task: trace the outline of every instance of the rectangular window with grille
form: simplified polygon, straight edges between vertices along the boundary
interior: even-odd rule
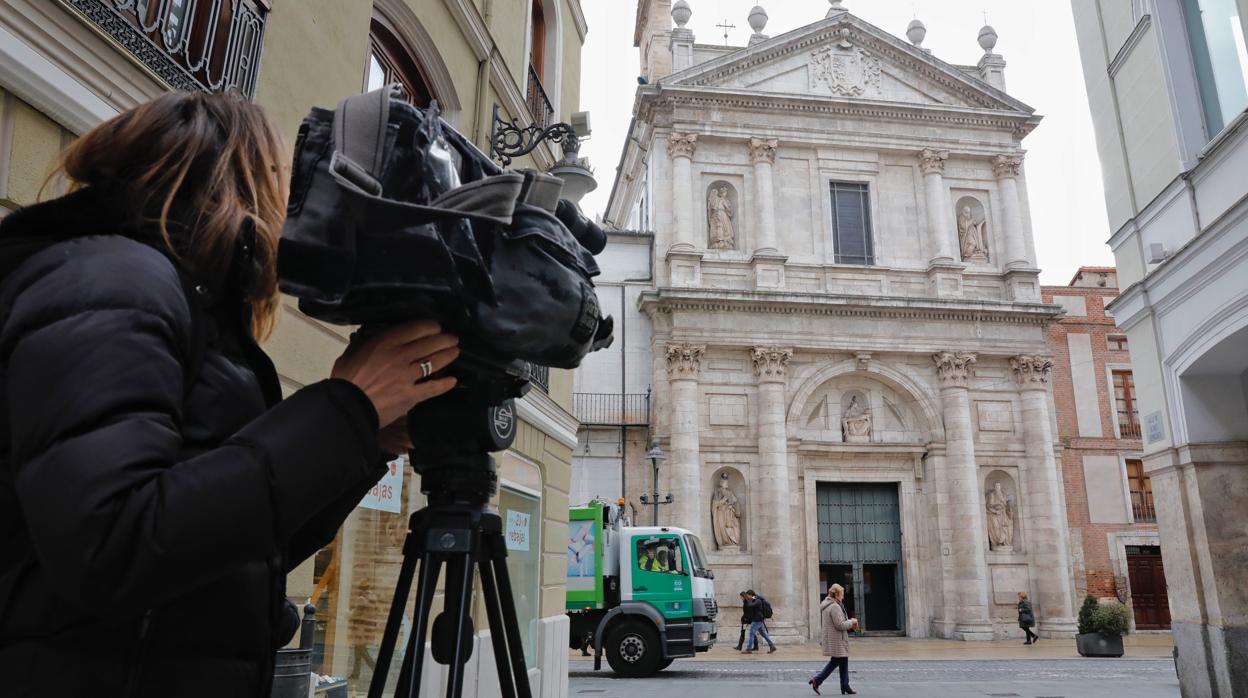
[[[1133,518],[1136,523],[1156,523],[1156,517],[1151,486],[1151,479],[1144,473],[1142,461],[1137,459],[1127,459],[1126,464],[1128,487],[1131,499]]]
[[[867,184],[831,182],[831,193],[835,262],[839,264],[873,265],[874,262],[870,210],[869,191]]]
[[[1126,336],[1120,335],[1111,335],[1106,338],[1108,351],[1124,351],[1128,350],[1128,341]]]
[[[1137,401],[1132,372],[1128,370],[1114,370],[1112,374],[1113,387],[1118,421],[1119,438],[1140,438],[1141,432]]]

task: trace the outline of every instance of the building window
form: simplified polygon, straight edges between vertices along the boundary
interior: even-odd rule
[[[1107,348],[1111,351],[1128,351],[1128,340],[1126,336],[1122,335],[1109,335],[1107,338]]]
[[[1156,523],[1156,517],[1151,486],[1151,479],[1144,473],[1142,461],[1135,459],[1127,459],[1126,466],[1129,492],[1131,499],[1133,518],[1135,523]]]
[[[546,22],[541,0],[532,0],[531,5],[530,59],[530,66],[540,81],[545,79]]]
[[[554,110],[544,85],[546,76],[547,24],[542,4],[544,0],[531,0],[530,35],[530,50],[526,96],[526,103],[536,126],[544,128],[554,123]]]
[[[864,184],[832,182],[831,193],[835,262],[841,264],[874,265],[868,185]]]
[[[370,30],[370,44],[369,59],[365,80],[365,91],[372,91],[392,83],[399,83],[408,95],[412,104],[419,107],[427,107],[433,98],[429,85],[429,81],[411,51],[407,49],[394,28],[382,14],[374,14]]]
[[[1112,374],[1113,385],[1117,414],[1119,438],[1140,438],[1141,432],[1136,395],[1132,372],[1128,370],[1114,370]]]
[[[1236,0],[1183,0],[1187,32],[1203,108],[1208,137],[1212,138],[1248,107],[1248,49],[1245,45],[1244,30]]]

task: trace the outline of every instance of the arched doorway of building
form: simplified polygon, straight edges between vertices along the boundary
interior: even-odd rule
[[[845,587],[844,605],[850,616],[858,619],[861,632],[872,635],[903,635],[905,602],[899,498],[897,483],[859,483],[819,482],[816,493],[819,546],[819,587],[821,600],[833,582]]]

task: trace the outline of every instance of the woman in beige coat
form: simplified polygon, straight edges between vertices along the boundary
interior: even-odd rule
[[[834,584],[829,587],[827,596],[821,603],[823,629],[822,648],[824,656],[830,657],[826,666],[814,677],[807,681],[816,694],[820,694],[819,687],[830,676],[834,669],[839,668],[842,694],[853,694],[857,693],[849,686],[848,673],[849,644],[848,631],[857,627],[858,623],[856,619],[848,618],[843,605],[844,589],[840,584]]]

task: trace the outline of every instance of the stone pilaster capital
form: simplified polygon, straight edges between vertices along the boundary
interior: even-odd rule
[[[942,387],[966,387],[970,376],[971,369],[977,361],[977,355],[973,353],[938,352],[932,356],[936,366],[939,380]]]
[[[752,362],[755,373],[761,382],[781,382],[786,380],[788,365],[793,355],[792,349],[784,349],[777,347],[758,347],[752,350]]]
[[[924,175],[933,173],[938,174],[943,174],[945,163],[949,156],[949,151],[928,148],[921,151],[918,155],[921,171]]]
[[[756,164],[762,162],[769,164],[774,164],[779,143],[777,139],[770,139],[750,138],[748,142],[749,155],[751,162]]]
[[[1025,355],[1010,357],[1010,365],[1021,388],[1045,388],[1048,384],[1053,362],[1049,357]]]
[[[693,133],[687,133],[671,132],[668,137],[667,150],[670,158],[681,158],[692,159],[694,153],[697,145],[698,135]]]
[[[697,379],[700,369],[701,362],[705,349],[705,345],[669,344],[666,351],[666,358],[668,374],[670,380],[691,379]]]
[[[1023,154],[1015,154],[1011,155],[998,155],[993,158],[992,163],[994,176],[999,179],[1017,177],[1020,173],[1024,158]]]

